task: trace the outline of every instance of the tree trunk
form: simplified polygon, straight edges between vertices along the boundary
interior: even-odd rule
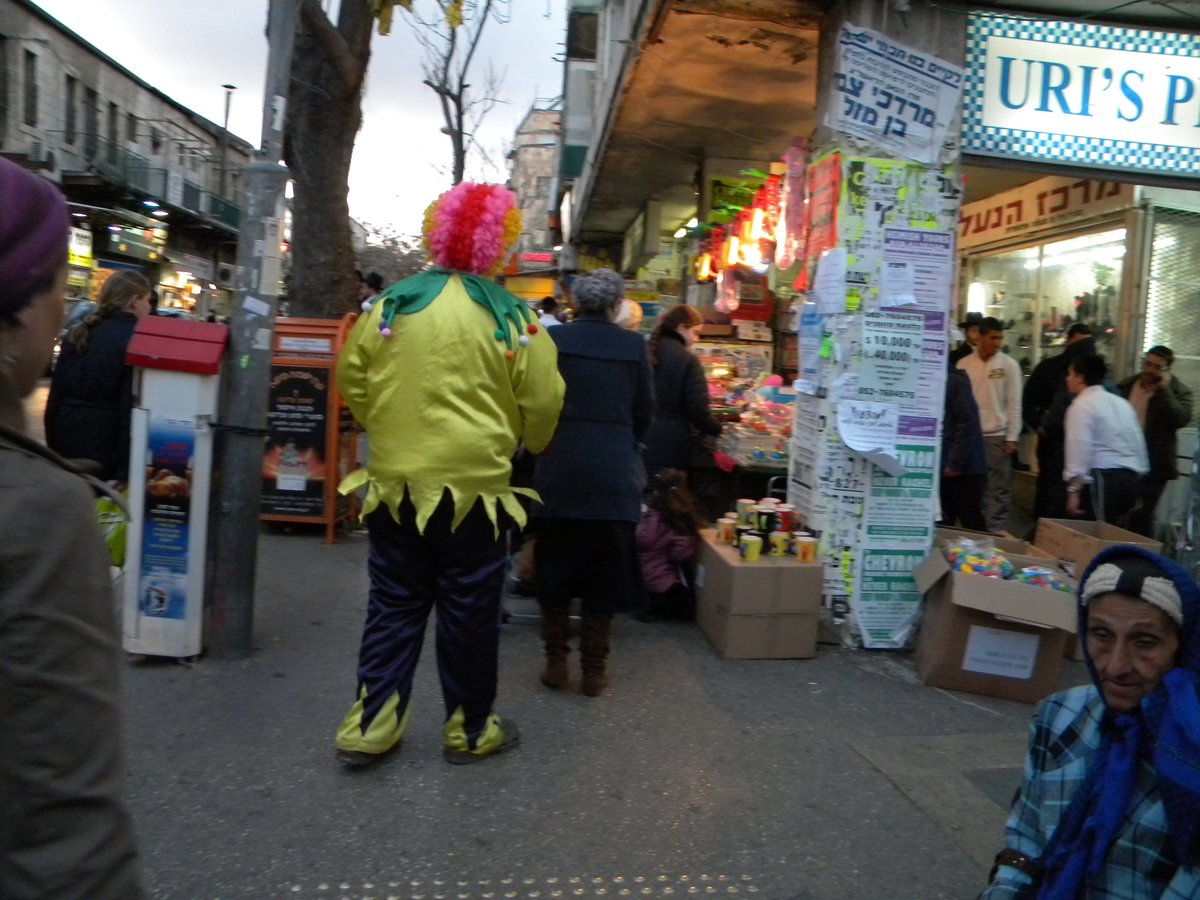
[[[361,94],[370,53],[372,18],[367,0],[342,0],[336,30],[322,28],[313,16],[326,17],[315,0],[304,0],[309,6],[299,23],[293,54],[287,113],[288,121],[285,155],[294,186],[288,309],[291,316],[337,317],[358,307],[358,291],[347,198],[349,172],[356,135],[361,125]]]

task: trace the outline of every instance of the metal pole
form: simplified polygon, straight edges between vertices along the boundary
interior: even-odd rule
[[[231,318],[231,336],[220,407],[216,516],[209,593],[212,654],[240,660],[252,651],[254,593],[261,492],[261,477],[275,314],[278,300],[284,196],[288,173],[281,160],[292,47],[301,0],[270,0],[267,29],[269,48],[261,147],[256,159],[245,168],[243,214],[239,236],[237,287]]]
[[[221,136],[220,157],[220,169],[218,193],[223,201],[227,199],[226,191],[227,187],[228,151],[228,131],[232,92],[238,88],[234,85],[227,83],[222,86],[225,91],[224,118]]]

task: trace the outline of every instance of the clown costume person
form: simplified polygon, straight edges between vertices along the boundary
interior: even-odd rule
[[[352,473],[338,487],[343,494],[366,487],[363,517],[369,531],[369,599],[358,664],[356,700],[336,733],[337,758],[351,767],[373,762],[399,746],[408,725],[412,684],[429,613],[437,606],[436,653],[445,708],[444,755],[449,762],[468,764],[516,745],[516,724],[495,714],[500,607],[505,553],[500,536],[507,519],[523,526],[526,516],[515,494],[537,494],[510,485],[511,459],[519,442],[536,454],[549,444],[565,395],[555,345],[524,304],[490,280],[521,230],[512,192],[496,186],[462,182],[438,198],[425,213],[425,245],[435,268],[394,284],[366,304],[339,357],[335,378],[349,409],[371,436],[368,467]]]

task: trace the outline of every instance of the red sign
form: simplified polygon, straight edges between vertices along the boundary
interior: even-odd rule
[[[548,263],[554,262],[552,253],[522,253],[518,256],[521,262]]]

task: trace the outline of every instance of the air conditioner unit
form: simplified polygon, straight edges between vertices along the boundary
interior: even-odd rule
[[[224,264],[217,265],[216,278],[216,282],[220,288],[228,290],[236,290],[236,266]]]
[[[56,164],[55,155],[50,145],[41,138],[33,138],[30,142],[27,157],[31,163],[35,163],[39,168],[53,170]]]

